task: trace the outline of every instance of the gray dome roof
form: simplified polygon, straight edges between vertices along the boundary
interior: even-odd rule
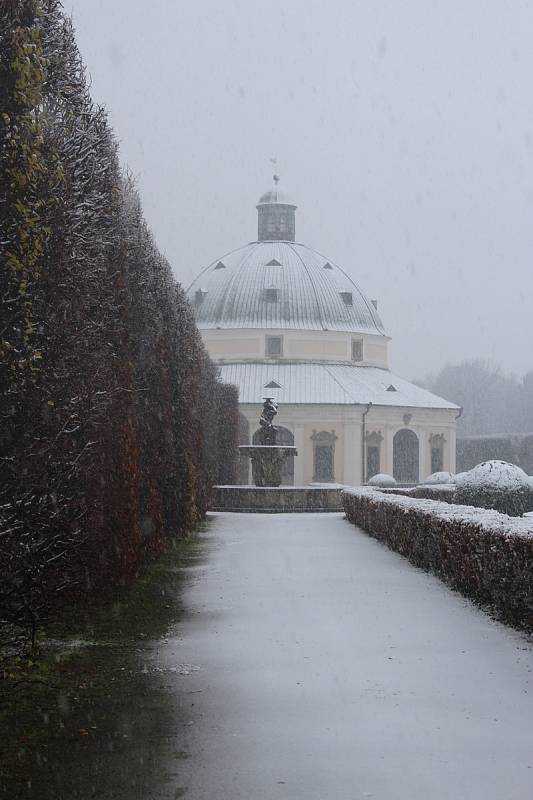
[[[265,328],[343,331],[385,335],[383,325],[373,304],[340,267],[317,252],[301,244],[284,241],[262,241],[248,244],[218,259],[203,271],[188,289],[188,296],[195,310],[198,328],[243,329]]]

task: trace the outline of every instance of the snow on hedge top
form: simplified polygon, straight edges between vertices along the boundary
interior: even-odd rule
[[[391,475],[383,473],[379,473],[371,477],[367,482],[369,486],[386,487],[392,487],[397,485],[396,480]]]
[[[367,497],[376,502],[395,506],[400,514],[414,511],[446,521],[475,525],[488,533],[496,533],[507,537],[516,536],[528,538],[533,537],[533,515],[529,514],[522,517],[512,517],[494,510],[464,505],[457,505],[430,499],[422,499],[389,493],[376,488],[366,487],[346,488],[341,495]]]
[[[497,460],[490,460],[481,463],[469,471],[456,476],[456,484],[458,489],[483,489],[501,491],[510,491],[531,488],[531,480],[521,468],[508,462]]]
[[[432,474],[426,479],[423,481],[423,485],[454,484],[454,477],[452,473],[444,471],[440,472],[436,472]]]

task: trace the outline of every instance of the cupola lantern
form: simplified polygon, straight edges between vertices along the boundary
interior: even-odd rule
[[[274,187],[266,192],[261,196],[257,205],[258,215],[258,241],[295,241],[295,211],[297,206],[286,193],[278,188],[279,177],[274,175]]]

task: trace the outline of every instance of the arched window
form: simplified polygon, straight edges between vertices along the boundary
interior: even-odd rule
[[[285,460],[283,464],[282,479],[282,485],[294,485],[294,455],[290,455]],[[294,446],[294,436],[292,432],[286,428],[280,426],[276,426],[276,444],[281,445]],[[254,444],[260,444],[260,431],[258,428],[253,435],[252,442]]]
[[[430,434],[429,438],[430,450],[431,473],[443,471],[444,467],[444,449],[445,439],[443,434]]]
[[[368,432],[366,436],[366,473],[365,477],[366,481],[381,471],[380,467],[381,457],[381,442],[384,441],[380,431]]]
[[[332,482],[335,480],[334,473],[334,464],[335,442],[338,437],[333,432],[322,431],[318,433],[315,430],[311,438],[313,442],[314,460],[313,481],[320,482]]]
[[[406,428],[398,431],[395,435],[393,441],[393,470],[394,478],[400,483],[405,483],[410,484],[417,483],[419,479],[419,441],[417,435],[411,430]]]
[[[250,460],[248,455],[242,455],[239,457],[237,479],[239,485],[247,485],[249,481]],[[243,414],[239,413],[238,430],[238,437],[239,445],[248,445],[250,440],[249,437],[249,423],[247,419]]]

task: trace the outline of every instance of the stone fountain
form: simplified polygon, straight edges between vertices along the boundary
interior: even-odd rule
[[[255,485],[259,487],[279,487],[282,482],[283,465],[288,456],[297,456],[297,450],[295,446],[280,445],[276,444],[277,436],[277,430],[273,423],[274,418],[277,413],[277,404],[273,398],[266,396],[259,422],[260,423],[259,444],[253,445],[243,445],[239,447],[240,452],[250,457],[252,466],[252,476]]]
[[[242,445],[239,449],[242,454],[249,456],[251,460],[254,485],[218,485],[213,487],[211,510],[218,511],[265,513],[292,512],[337,512],[342,511],[340,492],[343,487],[335,485],[282,486],[283,464],[288,457],[297,455],[296,447],[277,444],[277,430],[272,421],[277,413],[277,404],[272,397],[265,398],[260,420],[259,443],[254,445]]]

